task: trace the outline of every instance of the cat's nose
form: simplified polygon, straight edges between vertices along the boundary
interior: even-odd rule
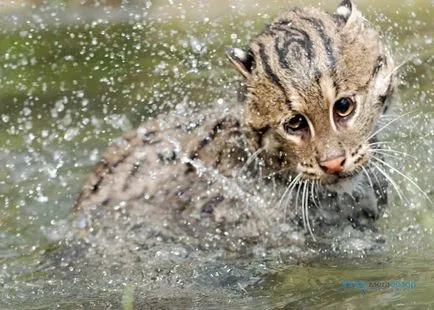
[[[328,174],[333,174],[341,172],[345,163],[345,159],[346,160],[344,156],[341,156],[336,158],[320,162],[319,164],[322,169]]]

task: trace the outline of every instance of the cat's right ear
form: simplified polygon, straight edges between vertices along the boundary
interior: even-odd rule
[[[253,62],[254,62],[253,57],[251,53],[239,48],[229,48],[229,47],[225,49],[226,54],[228,58],[235,67],[246,79],[250,77],[252,72]]]
[[[345,20],[345,22],[347,22],[351,15],[354,7],[352,1],[350,0],[342,0],[340,4],[336,11],[336,14]]]
[[[343,0],[340,4],[336,11],[336,15],[344,22],[344,26],[342,31],[351,32],[355,33],[363,27],[363,18],[361,12],[359,11],[351,0]]]

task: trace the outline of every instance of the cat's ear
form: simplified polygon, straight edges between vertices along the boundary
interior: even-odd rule
[[[343,0],[340,4],[336,11],[336,16],[343,20],[344,24],[342,31],[356,31],[363,27],[363,17],[360,11],[359,11],[351,0]]]
[[[250,51],[246,51],[242,49],[238,48],[226,48],[225,51],[227,56],[231,62],[235,67],[245,78],[249,78],[251,76],[254,60],[252,55]]]

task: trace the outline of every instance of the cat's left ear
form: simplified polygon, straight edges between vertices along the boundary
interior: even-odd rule
[[[254,62],[252,54],[249,52],[239,48],[226,48],[225,51],[227,56],[231,62],[235,67],[245,78],[249,78],[251,76],[253,64]]]
[[[363,25],[363,17],[360,11],[359,11],[351,0],[343,0],[340,5],[336,10],[336,14],[340,19],[344,21],[344,26],[342,30],[343,31],[359,30]]]

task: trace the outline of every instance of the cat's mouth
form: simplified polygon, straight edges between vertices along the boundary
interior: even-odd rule
[[[350,171],[352,172],[347,172],[335,174],[328,175],[322,179],[322,183],[325,185],[338,185],[342,183],[344,183],[351,180],[352,179],[357,175],[358,175],[358,171]]]
[[[323,179],[323,185],[330,190],[334,192],[341,193],[345,192],[349,193],[353,192],[354,189],[360,181],[359,177],[360,175],[359,171],[348,172],[339,174],[329,175]]]
[[[323,176],[319,176],[314,174],[306,173],[303,174],[305,179],[318,180],[319,180],[321,184],[325,186],[330,185],[334,185],[350,180],[360,173],[358,172],[360,171],[353,171],[349,172],[344,172],[333,174],[324,174]]]
[[[327,174],[323,175],[321,182],[323,185],[328,186],[344,188],[348,188],[349,184],[354,184],[358,182],[358,178],[356,181],[356,178],[361,174],[361,170],[365,168],[363,167],[367,161],[366,159],[364,160],[358,160],[362,162],[361,163],[350,171],[342,171],[337,173],[331,174]]]

